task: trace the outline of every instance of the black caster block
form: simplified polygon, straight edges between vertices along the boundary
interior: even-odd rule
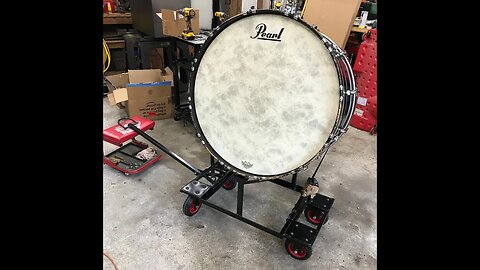
[[[223,185],[223,188],[227,190],[231,190],[235,188],[237,186],[237,182],[235,180],[231,179],[230,179],[226,181],[225,181]]]
[[[312,254],[312,249],[309,247],[295,242],[289,239],[285,239],[285,247],[289,255],[296,259],[301,260],[305,260],[309,258]]]
[[[202,203],[197,199],[193,197],[189,196],[188,196],[183,205],[183,213],[188,216],[192,216],[196,214],[200,209],[202,205]]]
[[[174,117],[173,117],[175,121],[179,121],[181,119],[179,115],[176,113],[174,113]]]
[[[328,220],[328,215],[325,215],[325,213],[319,209],[313,206],[310,205],[306,207],[306,208],[304,211],[305,216],[308,222],[317,225],[323,222],[322,225],[326,223]]]

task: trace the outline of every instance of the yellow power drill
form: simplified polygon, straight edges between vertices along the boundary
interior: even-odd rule
[[[223,23],[225,19],[226,15],[224,12],[217,11],[219,12],[215,12],[214,15],[214,16],[219,18],[219,21]]]
[[[192,40],[195,38],[195,35],[192,29],[192,26],[191,21],[195,16],[196,15],[194,10],[191,8],[182,8],[184,9],[179,9],[177,12],[183,16],[184,16],[185,20],[187,24],[187,28],[183,30],[183,31],[181,34],[183,39]]]

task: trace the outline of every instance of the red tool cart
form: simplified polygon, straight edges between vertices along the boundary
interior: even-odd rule
[[[356,76],[356,82],[358,90],[358,97],[354,115],[351,120],[351,125],[359,129],[370,132],[371,134],[376,133],[377,115],[377,49],[377,29],[372,29],[364,35],[364,40],[361,44],[358,53],[353,69]]]
[[[103,140],[120,147],[119,148],[104,156],[103,159],[104,164],[122,172],[126,175],[139,173],[152,165],[162,157],[156,150],[151,148],[146,144],[135,139],[138,133],[127,127],[128,124],[133,123],[139,129],[143,131],[149,130],[153,130],[155,122],[145,118],[137,116],[132,117],[134,118],[123,118],[119,120],[117,125],[108,128],[103,131]],[[130,140],[130,142],[124,145],[124,143]]]

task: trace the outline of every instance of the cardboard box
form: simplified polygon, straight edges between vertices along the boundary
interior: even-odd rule
[[[242,13],[242,0],[230,0],[229,4],[228,13],[229,17],[232,17],[238,14]]]
[[[349,36],[357,13],[361,4],[361,0],[317,0],[315,1],[310,1],[306,2],[303,16],[305,21],[310,24],[315,24],[321,32],[331,38],[340,47],[344,49]]]
[[[150,60],[150,68],[153,69],[159,69],[163,70],[164,68],[164,57],[163,48],[153,48],[151,49]]]
[[[152,120],[158,120],[172,117],[172,99],[173,73],[168,67],[164,70],[158,69],[134,70],[130,70],[126,73],[119,74],[105,77],[116,87],[108,95],[108,99],[111,105],[125,103],[125,107],[129,116],[132,117],[137,115]]]
[[[158,17],[162,20],[163,30],[163,35],[176,36],[180,36],[183,30],[187,28],[187,23],[184,17],[176,11],[167,9],[162,9],[160,13],[156,13]],[[199,18],[200,14],[198,9],[194,9],[196,15],[194,17],[191,21],[193,33],[197,35],[200,31],[199,22]]]
[[[122,73],[120,74],[106,76],[107,81],[107,85],[109,92],[110,93],[111,93],[117,88],[125,88],[128,83],[128,73]]]

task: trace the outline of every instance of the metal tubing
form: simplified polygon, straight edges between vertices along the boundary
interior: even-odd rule
[[[257,223],[234,213],[216,205],[202,199],[199,199],[203,202],[202,203],[215,209],[230,216],[246,223],[250,225],[268,233],[281,239],[283,239],[283,235],[271,229]]]
[[[241,216],[242,215],[243,207],[244,188],[244,181],[243,179],[239,181],[238,182],[237,180],[238,184],[237,190],[238,188],[237,201],[237,214]]]
[[[303,187],[296,185],[294,186],[296,187],[292,188],[292,183],[286,181],[281,179],[275,179],[271,180],[268,180],[271,182],[287,188],[294,190],[298,192],[301,192],[303,189]]]
[[[295,173],[292,175],[291,188],[291,189],[295,189],[296,185],[297,186],[296,182],[297,184],[297,173]]]
[[[130,128],[136,132],[150,142],[177,161],[190,170],[196,175],[197,175],[201,173],[201,171],[196,168],[195,167],[167,148],[154,139],[144,132],[138,128],[132,123],[129,123],[128,126]]]

